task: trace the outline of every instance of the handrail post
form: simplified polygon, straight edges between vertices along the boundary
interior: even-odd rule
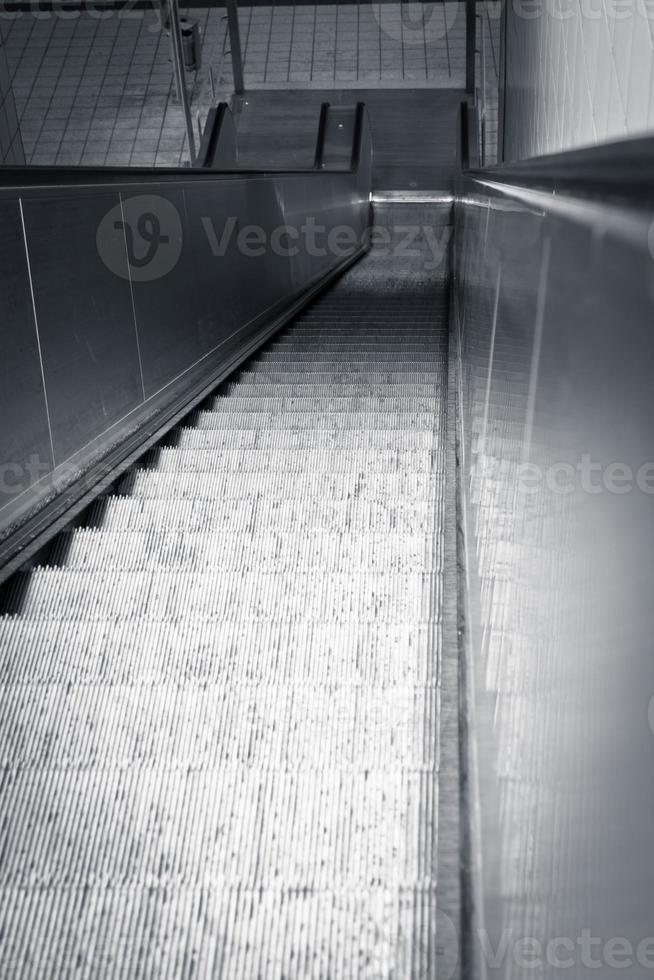
[[[330,106],[329,102],[323,102],[321,105],[316,145],[316,149],[314,159],[314,169],[320,170],[323,166],[323,159],[326,127]]]
[[[481,19],[480,44],[480,74],[481,110],[479,116],[479,133],[480,165],[485,168],[486,162],[486,136],[487,116],[486,79],[486,23],[483,13]]]
[[[196,149],[193,122],[186,84],[182,40],[178,4],[177,0],[167,0],[168,4],[169,24],[177,93],[184,112],[187,138],[191,166],[196,166]]]
[[[240,32],[238,12],[238,0],[225,0],[226,3],[233,76],[235,95],[242,95],[244,92],[244,86],[243,63],[240,36]]]
[[[499,70],[498,103],[498,138],[497,163],[505,163],[505,144],[506,104],[507,39],[508,25],[508,4],[504,2],[502,8],[502,14],[500,24],[500,47]]]
[[[466,93],[470,96],[475,96],[476,52],[476,0],[466,0],[466,6],[465,10],[466,16]]]
[[[357,102],[355,112],[355,120],[350,167],[352,171],[358,170],[361,156],[361,140],[365,122],[366,106],[365,102]]]

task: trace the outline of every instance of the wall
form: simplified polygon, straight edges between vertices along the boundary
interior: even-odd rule
[[[651,519],[654,488],[654,390],[650,380],[654,364],[652,260],[648,245],[652,209],[603,208],[601,186],[592,205],[569,206],[570,185],[557,186],[557,194],[467,180],[462,182],[456,208],[456,269],[453,341],[459,372],[459,447],[463,499],[460,515],[466,541],[468,597],[464,629],[470,743],[473,831],[477,918],[469,942],[488,979],[609,977],[616,968],[628,977],[649,977],[654,967],[652,855],[654,848],[654,661],[652,657],[654,573],[654,524]],[[638,174],[619,169],[613,194],[631,187]]]
[[[507,0],[505,136],[505,161],[513,160],[624,137],[629,134],[642,134],[654,127],[654,4],[649,0]]]
[[[2,33],[0,31],[0,164],[23,164],[25,160],[21,138],[19,121],[17,116],[11,80],[3,43]]]

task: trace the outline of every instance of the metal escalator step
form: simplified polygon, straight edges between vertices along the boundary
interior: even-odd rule
[[[439,570],[441,561],[437,542],[427,541],[424,535],[319,533],[312,535],[261,532],[255,535],[247,532],[224,533],[208,532],[166,533],[154,528],[147,532],[120,532],[95,529],[77,529],[67,533],[66,568],[70,570],[138,570],[145,568],[180,571],[222,570],[235,572],[260,570],[265,573],[289,573],[301,566],[313,574],[318,570],[346,573],[353,566],[364,572],[389,570],[402,573]]]
[[[437,419],[433,412],[434,395],[415,397],[401,396],[397,397],[382,394],[372,395],[337,395],[320,397],[309,395],[289,395],[285,397],[260,395],[258,389],[255,395],[240,394],[236,387],[232,395],[219,395],[208,401],[210,407],[206,410],[212,413],[233,414],[237,416],[241,413],[268,413],[274,416],[291,412],[300,417],[304,415],[328,415],[332,420],[334,425],[338,424],[337,416],[343,413],[356,415],[367,414],[373,417],[379,413],[397,418],[407,414],[430,414],[435,424]]]
[[[40,769],[16,773],[0,799],[0,820],[12,815],[1,884],[14,890],[41,883],[41,892],[65,883],[72,892],[85,886],[102,885],[106,900],[114,891],[121,905],[123,892],[158,884],[183,901],[186,890],[201,888],[275,888],[282,878],[286,889],[344,889],[357,892],[369,866],[378,880],[407,885],[419,881],[424,885],[435,885],[433,837],[420,848],[397,842],[397,827],[435,819],[434,767],[375,769],[336,767],[277,769],[233,764],[227,767],[146,769],[132,767]],[[62,848],[64,827],[88,828],[71,857],[73,864],[65,882],[49,854]],[[21,859],[35,816],[47,798],[57,805],[48,824],[42,827],[39,844],[28,867]],[[368,818],[352,822],[344,839],[341,814],[351,810]],[[108,829],[102,799],[121,801]],[[175,833],[178,861],[161,856],[168,853],[171,830]],[[84,872],[90,864],[97,869],[90,883]],[[258,847],[248,846],[256,832]],[[283,818],[292,812],[293,822]]]
[[[175,466],[175,460],[170,458],[168,466],[161,466],[156,470],[137,470],[130,477],[128,496],[132,499],[174,500],[194,498],[198,500],[259,500],[265,497],[276,500],[304,502],[308,506],[313,497],[343,502],[353,500],[391,504],[400,499],[415,503],[427,499],[435,499],[439,492],[443,476],[443,472],[415,473],[396,472],[375,474],[371,477],[361,471],[327,474],[316,472],[289,472],[269,469],[238,472],[211,469],[212,455],[208,452],[201,452],[192,457],[187,466]]]
[[[286,532],[297,531],[316,533],[320,531],[367,532],[387,533],[396,530],[401,533],[423,532],[430,535],[438,525],[439,518],[433,501],[395,501],[391,504],[352,500],[341,501],[319,500],[308,515],[301,501],[272,502],[268,500],[247,501],[180,500],[176,498],[169,500],[114,498],[107,505],[103,527],[112,530],[145,530],[153,524],[163,529],[184,531],[199,530],[232,532],[245,530],[272,529]]]
[[[380,769],[389,772],[433,770],[436,764],[436,743],[425,736],[435,724],[437,685],[395,685],[395,697],[389,711],[386,692],[373,685],[348,686],[335,693],[329,682],[291,682],[281,690],[244,679],[237,684],[230,682],[177,689],[175,685],[141,686],[133,690],[129,685],[86,685],[72,699],[65,683],[0,686],[0,694],[12,707],[0,717],[1,767],[20,754],[22,773],[47,768],[51,770],[127,768],[144,771],[160,768],[204,771],[240,766],[266,771],[302,770],[314,771],[337,769],[345,772]],[[277,738],[266,740],[256,728],[273,715],[277,720]],[[0,869],[0,885],[17,884],[16,868],[5,862]],[[205,733],[222,728],[230,735],[213,745]],[[35,721],[28,731],[20,725],[20,718],[30,710]],[[358,746],[353,736],[358,724],[369,734]],[[239,716],[251,717],[254,729],[234,723]],[[102,733],[112,725],[115,736],[108,742]],[[91,731],[85,724],[89,716],[97,720]],[[303,724],[315,735],[309,741]],[[335,714],[341,724],[332,724]]]
[[[162,976],[185,977],[200,973],[199,968],[183,970],[178,964],[201,962],[201,976],[298,978],[366,976],[370,959],[390,976],[390,963],[397,976],[427,976],[437,944],[435,916],[429,913],[436,907],[436,887],[429,884],[399,884],[391,891],[374,883],[362,890],[340,881],[335,887],[288,888],[278,884],[250,888],[215,878],[209,885],[176,887],[177,904],[171,907],[171,887],[155,887],[156,874],[143,883],[111,884],[112,902],[107,902],[107,885],[95,882],[81,889],[58,885],[38,892],[38,919],[47,925],[47,948],[53,949],[62,935],[67,935],[70,960],[82,960],[81,950],[93,945],[93,972],[106,976]],[[17,966],[17,975],[26,977],[39,952],[21,940],[36,912],[32,890],[8,889],[5,913],[8,958]],[[348,786],[339,784],[327,799],[331,803],[328,818],[348,800]],[[232,784],[194,801],[200,807],[235,790]],[[321,811],[322,799],[312,795],[303,798],[316,815]],[[395,819],[402,812],[400,793],[393,796]],[[280,809],[282,813],[294,812],[297,795]],[[165,784],[160,792],[183,791],[183,787]],[[143,945],[132,946],[133,933],[144,936]],[[357,868],[363,867],[369,857],[358,855]],[[215,921],[223,925],[220,933],[211,927]],[[415,819],[418,808],[412,806],[410,816]],[[247,823],[245,837],[253,832]],[[125,971],[116,970],[117,959]]]
[[[429,572],[402,573],[391,570],[380,572],[321,573],[321,589],[316,591],[314,582],[307,577],[298,578],[295,570],[289,573],[267,573],[257,569],[236,574],[216,570],[193,572],[152,569],[135,571],[50,569],[34,570],[20,613],[25,618],[116,620],[127,618],[174,621],[183,615],[230,622],[240,618],[286,621],[357,622],[428,621],[432,615],[438,591],[439,576]]]
[[[291,384],[300,389],[315,385],[333,384],[337,385],[358,384],[393,386],[407,386],[415,384],[434,384],[442,377],[441,371],[432,370],[414,371],[393,370],[372,372],[368,370],[360,372],[343,370],[338,372],[324,371],[309,372],[305,370],[296,373],[290,370],[278,371],[259,371],[246,369],[239,373],[239,384],[241,380],[246,384],[283,385]]]
[[[280,363],[290,356],[296,361],[310,362],[318,357],[337,362],[347,362],[353,358],[360,359],[374,358],[374,363],[381,364],[394,360],[410,361],[424,357],[435,362],[442,361],[446,351],[445,345],[441,348],[432,341],[425,341],[421,343],[398,339],[393,341],[387,340],[382,345],[371,341],[330,341],[325,336],[321,336],[312,343],[295,338],[291,341],[276,341],[270,350],[257,354],[257,364]]]
[[[371,371],[371,359],[356,359],[352,357],[345,359],[337,359],[325,356],[315,356],[309,360],[290,355],[272,360],[255,361],[243,372],[244,376],[265,373],[274,377],[281,373],[285,374],[296,372],[307,376],[309,382],[316,374],[343,375],[368,375],[377,376],[383,372],[388,372],[392,378],[399,374],[403,376],[416,373],[443,374],[443,365],[438,358],[426,356],[408,359],[398,357],[380,360],[373,354],[375,371]]]
[[[192,437],[187,429],[184,436],[185,446],[178,449],[162,450],[162,455],[175,453],[181,469],[224,471],[239,473],[267,470],[294,473],[309,471],[329,473],[393,473],[410,471],[418,473],[428,473],[438,469],[442,453],[440,447],[431,449],[377,448],[368,447],[360,449],[330,448],[322,451],[312,448],[300,453],[297,449],[253,448],[247,452],[237,449],[223,449],[218,446],[219,440],[211,430],[196,430]]]
[[[270,685],[273,677],[281,687],[286,683],[333,684],[335,689],[345,686],[371,685],[381,689],[410,684],[430,686],[438,681],[438,659],[433,655],[439,644],[440,627],[439,623],[284,623],[265,621],[224,622],[183,619],[176,623],[124,619],[116,622],[32,620],[14,616],[0,618],[3,640],[3,656],[0,662],[0,683],[10,686],[55,684],[66,686],[121,685],[150,688],[165,685],[201,687],[205,685],[256,683]],[[2,701],[9,709],[9,698]]]
[[[228,392],[237,391],[239,397],[305,397],[314,395],[319,398],[336,397],[377,396],[383,393],[391,393],[393,397],[428,398],[436,400],[443,391],[443,386],[437,379],[421,382],[412,382],[410,378],[392,384],[377,380],[361,378],[350,382],[333,381],[331,384],[317,381],[311,384],[302,385],[291,382],[274,382],[268,379],[262,379],[256,382],[251,379],[227,383],[225,387]]]
[[[204,410],[197,413],[193,419],[194,426],[199,429],[254,430],[258,432],[276,430],[288,431],[309,430],[319,438],[334,432],[351,430],[382,431],[434,431],[439,423],[433,413],[413,411],[399,414],[391,411],[322,413],[318,412],[303,412],[296,408],[287,410],[238,412],[214,411]]]
[[[343,452],[362,453],[379,450],[419,451],[432,449],[437,443],[437,437],[433,430],[408,429],[316,429],[310,428],[288,429],[272,428],[268,429],[208,427],[179,428],[178,449],[206,449],[232,451],[243,450],[244,455],[250,451],[254,453],[271,452],[295,452],[314,449],[317,436],[325,453]]]

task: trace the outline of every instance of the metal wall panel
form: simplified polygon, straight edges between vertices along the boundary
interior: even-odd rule
[[[461,438],[470,595],[471,727],[476,765],[482,849],[482,914],[475,924],[475,951],[488,976],[559,976],[563,967],[574,977],[608,975],[618,961],[623,975],[643,977],[652,969],[654,822],[654,659],[652,655],[654,574],[654,334],[652,330],[654,262],[648,240],[652,213],[494,183],[490,172],[486,181],[465,180],[457,210],[457,279],[455,348],[460,362]]]
[[[203,356],[217,348],[224,352],[229,346],[231,337],[238,344],[252,319],[291,292],[290,266],[259,243],[256,229],[260,229],[267,243],[272,228],[283,223],[284,215],[279,198],[279,183],[253,177],[231,179],[217,186],[199,186],[186,189],[185,198],[189,224],[196,232],[189,238],[198,294],[201,299],[202,315],[200,341]]]
[[[149,397],[200,357],[200,333],[197,276],[188,245],[191,233],[188,223],[183,189],[168,191],[159,188],[156,195],[122,194],[122,206],[128,233],[128,250],[135,315],[142,363],[145,396]],[[157,250],[149,261],[152,248]],[[139,222],[143,235],[138,233]]]
[[[97,231],[106,215],[113,214],[120,221],[119,194],[102,192],[82,197],[70,192],[63,196],[24,201],[25,224],[31,265],[35,304],[44,367],[56,465],[60,464],[136,407],[143,400],[138,351],[123,235],[118,232],[116,239],[105,243],[105,255],[101,257],[97,245]],[[111,255],[119,274],[112,274],[106,263]]]
[[[0,446],[0,523],[5,509],[16,496],[22,493],[38,478],[51,470],[53,464],[37,337],[35,326],[19,204],[14,202],[0,202],[0,265],[3,281],[0,299]]]

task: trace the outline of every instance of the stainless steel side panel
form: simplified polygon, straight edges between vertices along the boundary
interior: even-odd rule
[[[96,246],[96,231],[105,215],[121,207],[117,191],[77,199],[69,194],[23,201],[25,228],[55,458],[57,466],[139,405],[142,400],[137,339],[134,323],[125,250],[110,240],[103,260]],[[124,275],[112,274],[105,263],[113,258]]]
[[[52,469],[52,457],[38,341],[34,320],[27,261],[24,245],[19,201],[2,201],[0,205],[0,264],[3,286],[0,296],[0,487],[5,499],[12,497],[19,489],[29,485],[40,475],[33,464],[43,463],[47,471]]]
[[[489,976],[539,975],[606,976],[619,967],[624,976],[647,976],[653,967],[654,903],[654,373],[652,214],[467,178],[456,210],[457,290],[455,301],[455,346],[460,372],[461,443],[470,599],[469,634],[472,765],[479,791],[471,812],[480,814],[481,862],[478,881],[483,899],[474,937],[478,966]]]

